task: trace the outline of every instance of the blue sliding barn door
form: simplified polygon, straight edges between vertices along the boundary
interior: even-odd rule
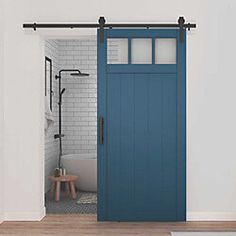
[[[184,221],[186,217],[186,82],[186,36],[184,31],[184,40],[180,42],[178,29],[147,29],[143,30],[135,29],[108,29],[103,31],[104,35],[103,39],[99,36],[102,31],[98,30],[98,134],[98,220],[117,221]],[[145,43],[143,50],[149,51],[149,56],[145,54],[144,62],[140,61],[140,51]],[[147,43],[136,39],[148,39]],[[124,55],[118,55],[119,47]],[[123,44],[115,43],[123,40]],[[169,55],[172,51],[173,56]]]

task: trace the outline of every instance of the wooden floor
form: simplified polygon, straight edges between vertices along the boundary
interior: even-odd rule
[[[42,221],[38,222],[5,222],[0,225],[0,235],[55,235],[59,236],[63,235],[67,236],[72,235],[104,235],[108,236],[125,235],[132,236],[130,235],[142,236],[140,235],[157,236],[169,236],[171,231],[236,231],[236,222],[191,222],[169,223],[148,222],[140,223],[130,223],[108,222],[96,222],[96,215],[83,215],[75,214],[77,215],[70,214],[72,215],[47,215]]]

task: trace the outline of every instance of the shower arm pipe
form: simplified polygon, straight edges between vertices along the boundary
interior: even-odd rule
[[[81,73],[81,71],[77,69],[63,69],[59,71],[59,75],[56,75],[55,77],[56,79],[60,79],[61,77],[62,72],[76,72]]]

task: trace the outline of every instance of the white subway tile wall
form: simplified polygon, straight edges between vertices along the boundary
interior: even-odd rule
[[[62,84],[62,88],[66,88],[63,98],[62,113],[62,131],[65,136],[63,139],[63,154],[90,153],[96,153],[97,149],[97,45],[95,37],[91,37],[90,39],[72,40],[58,40],[59,50],[59,64],[61,69],[78,69],[82,72],[89,73],[88,77],[74,77],[69,74],[63,74]]]

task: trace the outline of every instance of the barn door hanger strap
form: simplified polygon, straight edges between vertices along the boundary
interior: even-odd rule
[[[45,23],[27,23],[23,24],[23,28],[31,28],[35,31],[39,28],[72,28],[70,29],[79,28],[99,28],[100,30],[100,41],[104,43],[104,28],[148,28],[146,29],[153,28],[179,28],[180,30],[180,41],[183,41],[184,36],[184,29],[188,29],[189,30],[192,28],[196,28],[196,24],[192,23],[185,23],[185,20],[183,16],[179,17],[178,22],[179,23],[106,23],[105,17],[101,16],[98,21],[98,23]]]
[[[100,32],[100,42],[104,42],[104,31],[105,21],[106,23],[105,17],[100,17],[98,21],[99,22]]]
[[[179,17],[178,22],[179,26],[179,30],[180,36],[179,35],[180,41],[181,42],[183,42],[184,36],[184,29],[185,25],[184,27],[185,20],[184,17]],[[188,30],[190,30],[190,27],[188,27],[189,23],[187,25]]]

